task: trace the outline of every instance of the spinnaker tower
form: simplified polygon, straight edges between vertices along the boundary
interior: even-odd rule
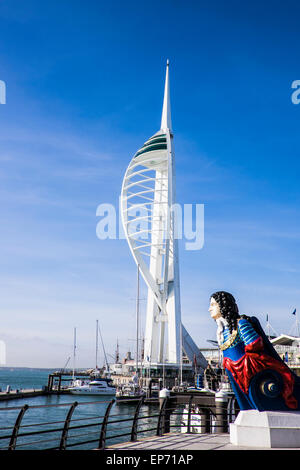
[[[207,365],[206,360],[182,323],[181,314],[179,264],[176,209],[175,190],[175,163],[170,100],[169,73],[169,62],[167,62],[163,104],[160,130],[146,141],[133,157],[125,173],[122,186],[121,197],[121,214],[124,231],[133,257],[148,288],[143,362],[146,368],[149,364],[158,366],[166,363],[170,366],[181,367],[183,354],[193,365],[195,361],[200,369],[204,369]]]

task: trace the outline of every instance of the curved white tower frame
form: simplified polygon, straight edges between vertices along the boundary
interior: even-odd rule
[[[169,87],[169,63],[167,63],[165,86],[161,124],[161,129],[153,136],[146,141],[133,157],[126,171],[123,182],[121,196],[121,212],[124,231],[132,254],[148,287],[148,292],[144,352],[144,363],[161,364],[166,362],[179,366],[182,359],[182,349],[192,362],[196,357],[198,365],[206,368],[206,361],[193,341],[181,323],[180,286],[179,277],[178,244],[176,237],[175,170]]]

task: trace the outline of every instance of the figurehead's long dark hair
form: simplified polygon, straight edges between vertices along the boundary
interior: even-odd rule
[[[211,295],[219,305],[221,314],[223,318],[227,321],[230,332],[237,329],[238,320],[241,318],[239,314],[239,310],[234,297],[230,293],[223,291],[218,291]]]

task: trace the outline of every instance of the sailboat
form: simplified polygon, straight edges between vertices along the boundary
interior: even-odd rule
[[[108,378],[97,377],[100,373],[98,366],[98,335],[99,331],[98,320],[96,322],[96,366],[91,374],[95,379],[91,381],[88,381],[80,379],[75,380],[73,368],[73,383],[68,389],[71,394],[82,395],[110,395],[114,396],[116,393],[116,389],[114,385],[113,387],[112,379]],[[75,353],[76,347],[74,342],[74,364],[75,362]]]

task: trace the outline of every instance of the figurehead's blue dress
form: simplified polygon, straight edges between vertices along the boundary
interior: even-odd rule
[[[223,366],[226,371],[237,399],[240,409],[279,410],[293,410],[298,409],[298,401],[294,395],[294,390],[295,376],[277,354],[266,338],[262,330],[258,328],[254,329],[255,322],[242,318],[238,322],[238,328],[231,333],[226,326],[223,331],[223,341],[220,347],[223,353]],[[251,320],[255,320],[261,328],[257,319],[252,316]]]

